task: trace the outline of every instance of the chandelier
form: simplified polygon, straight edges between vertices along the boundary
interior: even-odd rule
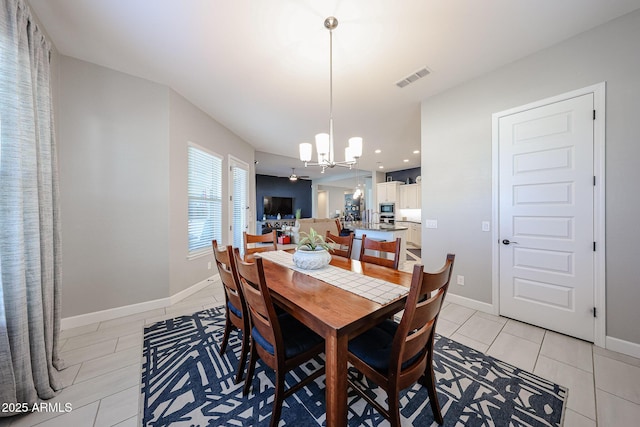
[[[324,26],[329,30],[330,48],[330,97],[329,120],[329,133],[320,133],[315,136],[316,148],[318,156],[318,163],[311,163],[313,147],[311,143],[302,143],[299,145],[300,155],[300,160],[304,162],[305,167],[310,166],[318,166],[322,168],[322,173],[324,173],[326,168],[331,168],[338,166],[351,169],[356,164],[358,159],[362,154],[362,147],[363,141],[361,137],[355,137],[349,138],[349,145],[345,149],[345,160],[340,162],[335,160],[334,155],[333,118],[333,97],[332,42],[332,31],[338,26],[338,20],[334,17],[327,17],[324,22]]]

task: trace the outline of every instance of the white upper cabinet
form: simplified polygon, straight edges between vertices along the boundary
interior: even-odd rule
[[[398,196],[398,187],[400,187],[400,182],[396,181],[389,182],[377,183],[377,197],[378,203],[399,203]]]
[[[420,182],[415,184],[410,184],[399,186],[399,209],[421,209],[421,186]]]

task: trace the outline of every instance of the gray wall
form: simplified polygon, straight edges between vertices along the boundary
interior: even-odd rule
[[[423,257],[428,268],[440,265],[447,251],[457,254],[455,273],[465,275],[465,287],[453,285],[449,292],[487,303],[492,301],[491,272],[491,233],[481,233],[481,221],[491,219],[492,206],[491,195],[492,146],[491,123],[493,113],[605,81],[607,85],[606,102],[606,251],[607,336],[640,344],[640,311],[636,308],[640,297],[638,264],[640,229],[635,221],[640,210],[640,193],[636,188],[640,178],[640,169],[637,164],[640,157],[640,56],[637,43],[640,38],[640,12],[635,12],[499,69],[482,77],[428,99],[422,103],[422,124],[423,218],[438,219],[438,229],[423,230]]]
[[[163,86],[68,57],[59,56],[59,84],[57,112],[62,230],[62,316],[66,317],[166,297],[169,291],[169,214],[168,209],[169,163],[169,90]]]
[[[57,73],[59,85],[55,88],[59,151],[63,261],[62,318],[169,297],[215,274],[215,267],[208,269],[211,255],[187,261],[187,141],[195,142],[223,156],[223,171],[228,170],[228,153],[250,164],[250,201],[255,199],[253,160],[253,148],[168,87],[69,57],[59,56]],[[228,176],[223,172],[223,242],[227,243]]]

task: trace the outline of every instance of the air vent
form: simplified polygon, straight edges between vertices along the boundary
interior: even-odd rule
[[[430,74],[430,72],[425,66],[419,70],[414,72],[397,82],[396,84],[399,88],[403,88],[412,83]]]

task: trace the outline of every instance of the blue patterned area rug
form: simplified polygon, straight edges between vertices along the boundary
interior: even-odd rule
[[[224,328],[224,308],[220,307],[156,323],[145,329],[144,334],[141,394],[141,417],[143,426],[169,426],[210,427],[226,425],[241,426],[260,426],[269,424],[273,400],[274,372],[258,362],[250,396],[242,396],[242,384],[233,384],[240,350],[239,333],[232,332],[226,353],[221,356],[219,350]],[[434,354],[434,364],[439,398],[446,426],[561,426],[567,393],[565,388],[439,335]],[[324,375],[284,401],[280,426],[304,426],[325,425]],[[401,393],[401,415],[403,425],[435,426],[426,389],[418,384]],[[388,425],[387,421],[354,392],[349,391],[349,426],[369,426]],[[321,367],[324,361],[320,357],[289,373],[288,384]],[[386,406],[386,394],[379,388],[371,391]]]

